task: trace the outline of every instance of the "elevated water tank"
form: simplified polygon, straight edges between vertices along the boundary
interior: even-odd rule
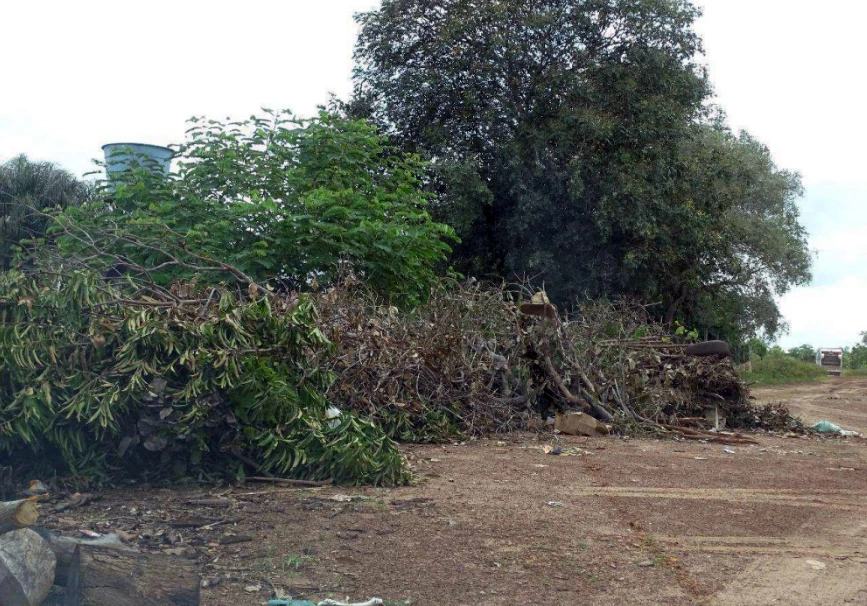
[[[111,178],[112,174],[126,170],[137,163],[141,165],[151,165],[156,170],[161,170],[164,174],[168,174],[174,152],[169,148],[155,145],[139,143],[122,142],[120,143],[110,143],[102,146],[105,158],[107,176]]]

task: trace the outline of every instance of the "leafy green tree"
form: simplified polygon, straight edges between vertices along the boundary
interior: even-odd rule
[[[79,204],[89,196],[91,189],[89,185],[51,162],[33,162],[24,155],[20,155],[0,165],[0,268],[6,270],[10,268],[14,254],[24,240],[44,238],[48,220],[38,212],[52,208],[63,208]]]
[[[811,363],[815,362],[816,351],[810,344],[805,344],[788,350],[787,355],[802,361]]]
[[[426,297],[443,268],[454,233],[450,227],[433,221],[426,209],[430,197],[423,187],[424,166],[416,156],[394,153],[373,127],[360,120],[344,120],[325,113],[310,121],[300,121],[285,112],[269,112],[265,116],[229,123],[196,119],[177,155],[178,173],[167,176],[141,168],[116,177],[98,201],[70,214],[66,227],[88,230],[88,225],[108,231],[115,239],[112,247],[118,264],[133,261],[146,268],[161,285],[190,275],[191,260],[222,261],[250,279],[276,287],[303,289],[316,284],[324,285],[351,271],[396,304],[416,304]],[[64,242],[74,249],[81,241],[69,236]]]
[[[844,348],[843,362],[844,368],[854,370],[867,368],[867,332],[860,333],[862,340],[851,348]]]
[[[469,3],[447,0],[384,0],[380,9],[360,15],[361,32],[356,49],[355,96],[343,109],[350,114],[368,116],[387,129],[404,150],[421,153],[432,160],[431,181],[438,196],[434,216],[453,225],[461,239],[452,259],[464,273],[504,277],[529,276],[563,304],[583,295],[594,297],[625,294],[660,302],[659,316],[670,323],[677,315],[707,335],[743,339],[762,328],[771,336],[782,327],[773,294],[809,278],[810,259],[794,202],[801,189],[797,175],[777,170],[765,149],[746,134],[732,135],[709,103],[712,94],[704,69],[696,62],[702,46],[692,27],[700,11],[686,0],[484,0]]]
[[[746,133],[733,134],[719,124],[697,126],[698,135],[687,143],[687,155],[691,160],[691,169],[682,184],[689,199],[708,198],[708,202],[696,204],[697,209],[711,207],[715,199],[719,213],[706,215],[706,231],[692,243],[669,257],[674,260],[665,276],[667,283],[664,290],[674,295],[669,304],[669,314],[674,303],[680,305],[683,312],[716,337],[737,341],[760,331],[772,338],[785,328],[774,297],[786,292],[792,285],[805,284],[811,277],[812,257],[808,247],[806,231],[800,223],[797,202],[802,190],[799,175],[776,168],[767,148]]]
[[[765,357],[768,353],[769,348],[767,343],[763,340],[756,337],[752,337],[747,342],[747,346],[750,354],[761,358]]]
[[[652,180],[666,174],[684,126],[699,115],[710,87],[693,58],[700,47],[696,36],[687,28],[698,12],[685,2],[653,1],[634,2],[485,0],[478,2],[386,0],[380,9],[359,16],[362,29],[356,51],[357,111],[366,111],[390,129],[403,148],[433,157],[442,200],[436,216],[455,224],[462,239],[454,258],[460,271],[508,277],[528,275],[545,282],[549,293],[561,302],[582,292],[595,293],[626,290],[632,278],[643,271],[644,253],[636,238],[693,216],[684,209],[662,204]]]

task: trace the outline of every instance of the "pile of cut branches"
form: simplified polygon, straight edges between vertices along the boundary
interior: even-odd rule
[[[520,314],[508,289],[483,287],[473,282],[441,288],[423,305],[408,313],[400,313],[394,308],[380,305],[360,284],[351,281],[317,298],[320,327],[336,346],[336,356],[320,358],[320,363],[329,367],[338,376],[327,395],[337,408],[355,411],[381,426],[390,436],[405,441],[440,441],[464,435],[477,435],[511,431],[525,426],[529,415],[528,404],[532,397],[523,356],[523,337]]]
[[[586,302],[567,318],[522,315],[520,295],[504,287],[485,287],[473,282],[451,285],[435,292],[427,303],[407,315],[379,305],[357,285],[334,289],[317,298],[321,328],[335,344],[338,354],[330,361],[323,359],[338,376],[327,395],[338,408],[355,411],[382,426],[390,436],[403,441],[442,441],[461,435],[476,435],[524,429],[532,418],[545,417],[562,410],[582,410],[626,433],[651,432],[716,440],[704,418],[705,410],[714,405],[731,429],[799,430],[800,425],[785,409],[757,408],[750,403],[748,390],[726,355],[695,356],[687,354],[690,338],[673,334],[652,320],[645,307],[633,302]]]
[[[775,430],[801,429],[801,425],[785,409],[757,408],[750,403],[748,387],[738,375],[723,343],[720,354],[696,355],[691,351],[697,349],[688,337],[669,334],[664,327],[651,320],[644,307],[633,302],[622,301],[615,304],[591,303],[580,307],[569,321],[544,329],[545,337],[538,340],[542,351],[549,351],[563,380],[576,387],[597,417],[613,422],[623,431],[640,427],[666,430],[685,435],[699,435],[699,431],[687,427],[707,425],[703,418],[706,410],[714,406],[732,429],[765,428]]]
[[[105,477],[119,471],[129,476],[208,478],[254,472],[351,483],[398,484],[407,480],[404,463],[394,443],[376,426],[347,413],[337,423],[328,420],[325,392],[333,379],[328,369],[309,362],[331,347],[316,327],[315,310],[309,296],[277,297],[256,288],[202,287],[187,283],[135,292],[117,286],[92,272],[75,270],[60,277],[11,271],[0,275],[0,453],[23,473],[28,465],[43,465],[46,469],[30,469],[43,477],[54,472]]]

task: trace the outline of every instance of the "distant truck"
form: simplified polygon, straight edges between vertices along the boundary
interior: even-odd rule
[[[829,375],[840,376],[843,366],[843,348],[821,348],[817,351],[816,358],[816,363],[824,369]]]

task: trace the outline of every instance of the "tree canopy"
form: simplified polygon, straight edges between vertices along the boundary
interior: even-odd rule
[[[303,290],[316,283],[324,285],[351,271],[394,304],[414,304],[424,300],[438,278],[454,237],[453,229],[432,220],[426,209],[430,195],[425,191],[423,165],[417,156],[393,152],[373,127],[360,120],[344,120],[325,113],[312,120],[299,120],[286,112],[270,112],[232,123],[196,118],[176,156],[178,172],[168,175],[138,167],[115,176],[98,198],[66,215],[64,243],[72,253],[89,243],[84,234],[97,232],[111,240],[112,257],[97,256],[98,263],[136,264],[149,268],[149,277],[164,285],[181,278],[193,278],[190,266],[201,268],[201,261],[225,263],[252,280],[277,288]],[[217,270],[211,277],[223,280],[230,272]]]
[[[807,362],[814,363],[816,358],[816,350],[811,344],[803,344],[803,345],[789,349],[787,355],[802,361]]]
[[[24,241],[43,237],[48,223],[46,218],[37,211],[55,208],[64,208],[81,203],[90,195],[91,187],[68,172],[49,162],[34,162],[22,154],[0,165],[0,268],[9,269],[16,250]]]
[[[434,216],[454,226],[461,240],[451,257],[459,271],[479,276],[530,277],[559,302],[567,304],[582,296],[634,295],[659,305],[659,316],[670,321],[677,315],[711,335],[740,339],[761,329],[771,336],[782,327],[773,296],[809,279],[810,257],[794,200],[801,193],[798,175],[777,169],[766,148],[745,133],[732,134],[712,104],[712,89],[700,61],[701,42],[692,26],[700,11],[686,0],[384,0],[380,8],[358,16],[362,30],[356,47],[355,96],[346,108],[350,114],[369,117],[389,132],[401,148],[431,159],[431,180],[437,192]]]

